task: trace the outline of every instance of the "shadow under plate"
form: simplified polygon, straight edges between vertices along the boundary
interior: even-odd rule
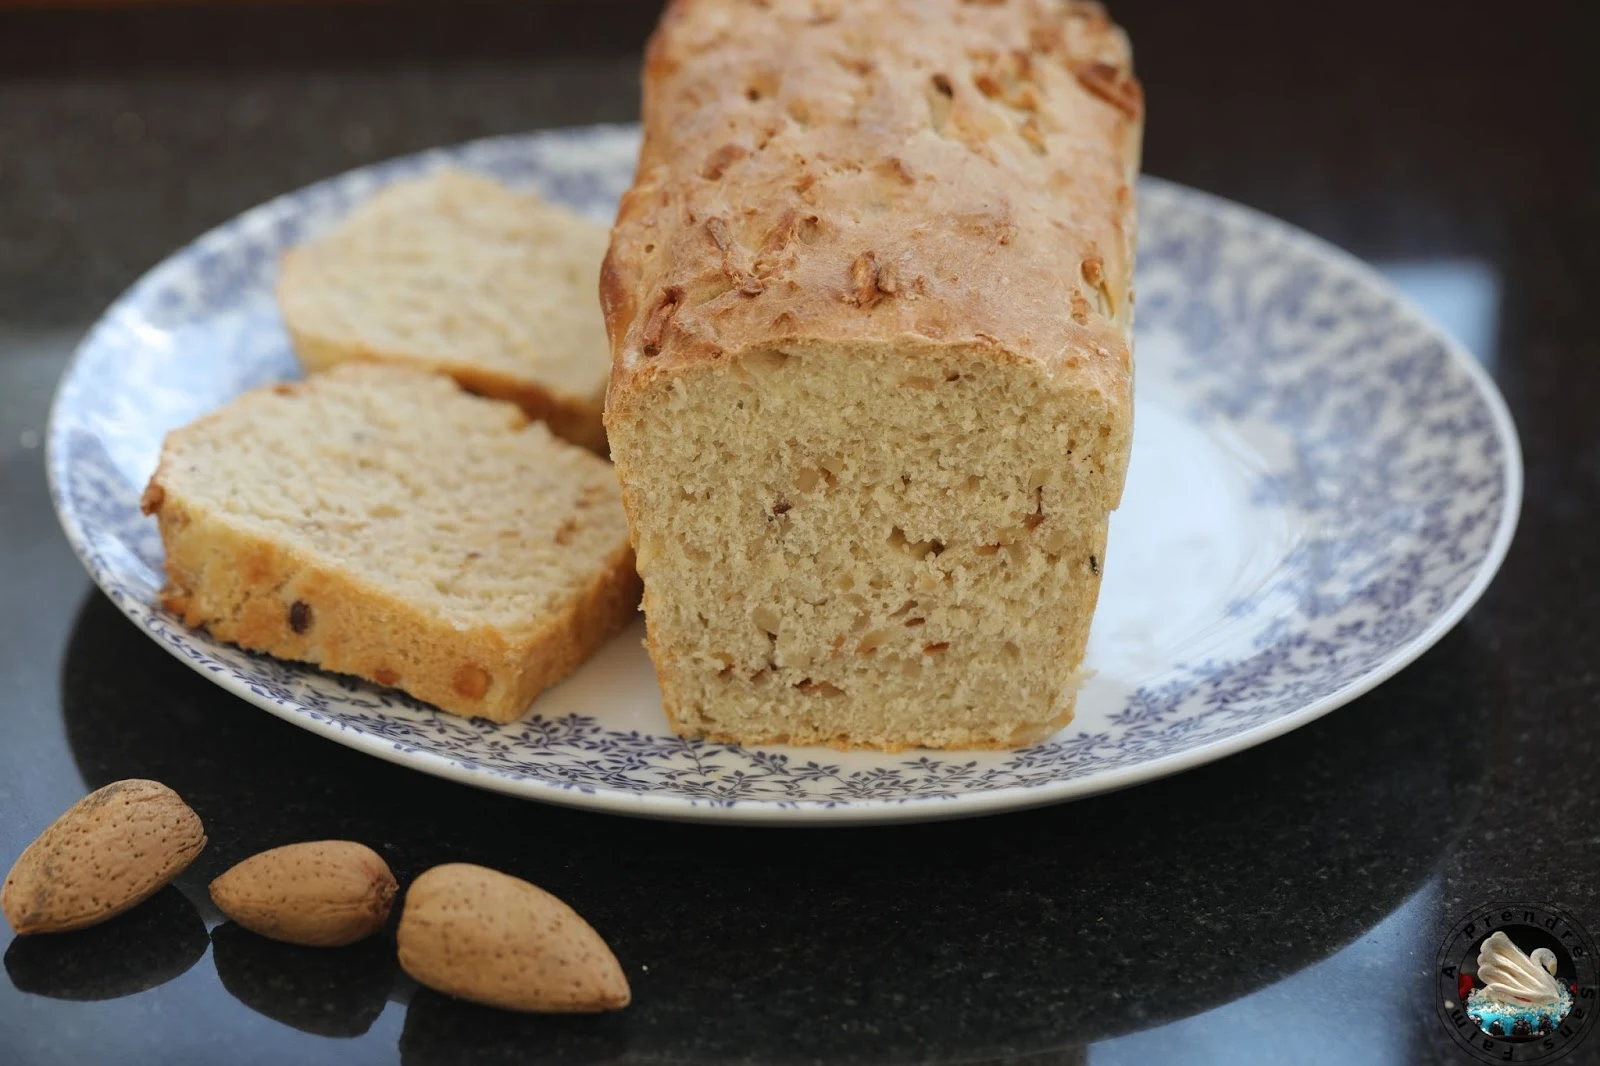
[[[1271,743],[1174,778],[1070,804],[969,821],[866,828],[776,829],[647,822],[541,805],[457,786],[333,745],[228,696],[152,646],[97,592],[82,606],[61,672],[67,739],[88,788],[134,775],[166,781],[202,815],[212,843],[178,884],[200,901],[211,878],[253,852],[295,840],[349,837],[379,849],[403,884],[434,863],[469,860],[527,878],[566,899],[611,942],[634,987],[634,1005],[617,1016],[569,1019],[503,1016],[419,990],[394,969],[389,936],[338,958],[342,996],[321,992],[331,958],[252,943],[241,930],[216,929],[214,954],[223,986],[249,1008],[306,1031],[353,1038],[365,1032],[385,998],[409,1003],[399,1049],[406,1064],[494,1061],[535,1048],[552,1062],[670,1061],[692,1046],[698,1061],[975,1061],[1068,1048],[1210,1009],[1321,960],[1372,927],[1421,885],[1478,805],[1486,757],[1483,727],[1503,700],[1503,683],[1468,622],[1396,679],[1339,712]]]

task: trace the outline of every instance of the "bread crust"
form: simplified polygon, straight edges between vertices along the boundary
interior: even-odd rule
[[[896,0],[848,5],[786,0],[760,5],[673,0],[649,45],[644,74],[644,138],[635,183],[622,201],[601,275],[601,298],[614,357],[607,419],[626,420],[631,397],[657,375],[797,341],[972,348],[1039,365],[1047,374],[1102,393],[1111,407],[1130,409],[1134,194],[1144,107],[1126,38],[1096,3],[1029,0],[990,5],[947,0]]]

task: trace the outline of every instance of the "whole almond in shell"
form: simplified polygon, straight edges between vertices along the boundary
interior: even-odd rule
[[[470,864],[447,864],[427,870],[409,887],[397,935],[400,966],[424,986],[451,996],[509,1010],[539,1012],[595,1012],[625,1007],[632,994],[619,963],[601,937],[564,902],[530,883],[490,869]]]
[[[200,817],[170,788],[153,780],[131,779],[111,783],[86,796],[60,816],[17,858],[0,891],[0,909],[17,934],[61,932],[89,927],[123,913],[154,894],[190,864],[207,843]]]
[[[250,931],[279,941],[310,946],[339,946],[354,943],[382,929],[388,918],[398,885],[384,859],[371,849],[357,842],[336,840],[298,843],[275,848],[245,859],[212,882],[209,893],[217,907],[229,918]]]

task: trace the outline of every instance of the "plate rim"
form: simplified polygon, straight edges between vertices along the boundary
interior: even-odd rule
[[[1506,482],[1495,532],[1472,579],[1423,629],[1367,673],[1289,713],[1226,737],[1125,767],[1047,783],[934,796],[848,800],[743,800],[728,804],[679,795],[566,784],[534,776],[499,773],[376,735],[347,728],[306,711],[282,706],[229,673],[209,670],[143,623],[160,608],[133,602],[110,586],[110,574],[92,561],[79,511],[67,506],[62,407],[71,381],[102,330],[179,259],[197,249],[225,241],[233,233],[324,187],[349,180],[354,173],[376,176],[408,164],[533,140],[580,136],[637,134],[637,123],[602,123],[539,129],[472,139],[374,161],[287,191],[244,210],[170,251],[107,305],[78,342],[55,387],[46,425],[45,462],[52,505],[66,538],[98,590],[157,645],[229,693],[300,728],[385,761],[484,790],[574,808],[663,820],[796,826],[851,825],[955,819],[1032,808],[1108,793],[1218,761],[1293,731],[1362,696],[1405,669],[1455,627],[1482,596],[1503,565],[1520,520],[1525,475],[1519,435],[1509,409],[1492,376],[1470,351],[1364,260],[1333,243],[1274,216],[1221,196],[1148,174],[1140,174],[1140,185],[1199,203],[1214,216],[1263,231],[1306,254],[1333,262],[1417,321],[1470,381],[1484,403],[1501,446],[1501,472]]]

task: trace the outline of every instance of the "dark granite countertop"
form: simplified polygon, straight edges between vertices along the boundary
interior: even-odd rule
[[[1435,956],[1453,920],[1494,899],[1550,901],[1600,933],[1600,378],[1590,306],[1600,281],[1600,72],[1589,53],[1600,34],[1594,4],[1350,0],[1341,4],[1113,2],[1137,44],[1151,109],[1146,169],[1274,212],[1377,263],[1490,365],[1520,426],[1529,477],[1520,531],[1498,580],[1458,629],[1393,681],[1305,729],[1197,771],[1108,797],[978,821],[885,828],[774,831],[631,821],[520,802],[431,779],[330,744],[225,694],[159,650],[93,589],[57,528],[44,483],[41,442],[51,390],[78,335],[111,297],[176,245],[271,194],[369,160],[489,133],[633,117],[647,3],[608,2],[482,7],[197,10],[0,14],[0,865],[86,790],[125,776],[155,777],[175,787],[206,820],[212,843],[177,883],[126,917],[79,935],[0,941],[0,1064],[569,1062],[1468,1063],[1435,1013]],[[221,922],[204,886],[240,857],[279,843],[330,836],[369,842],[407,879],[439,861],[477,861],[532,879],[568,900],[609,937],[634,984],[635,1005],[613,1017],[545,1018],[497,1014],[422,991],[395,969],[390,939],[332,953],[274,945]],[[1600,1035],[1562,1061],[1600,1062]]]

